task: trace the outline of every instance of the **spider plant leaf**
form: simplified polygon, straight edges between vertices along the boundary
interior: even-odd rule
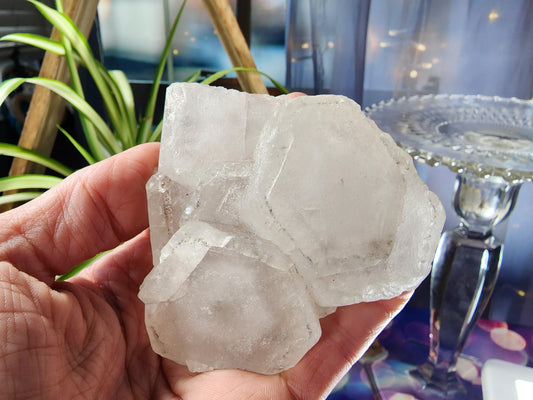
[[[90,105],[67,85],[59,81],[40,77],[34,78],[13,78],[6,80],[0,84],[0,104],[4,102],[7,97],[23,83],[30,83],[40,85],[45,87],[62,97],[76,108],[79,112],[87,117],[95,127],[97,131],[87,136],[87,142],[95,158],[100,159],[106,158],[98,139],[100,137],[104,143],[110,142],[108,152],[119,152],[120,147],[112,133],[105,122]]]
[[[153,131],[148,141],[151,142],[153,142],[160,141],[162,132],[163,120],[162,118],[161,120],[154,130]]]
[[[22,192],[10,194],[8,194],[0,196],[0,205],[15,203],[28,201],[33,199],[41,195],[44,192],[36,192],[33,191],[29,192]]]
[[[61,42],[65,51],[64,57],[67,63],[70,75],[70,85],[74,91],[80,96],[80,98],[85,100],[85,96],[83,86],[78,72],[78,68],[76,59],[80,57],[75,57],[76,53],[73,51],[71,42],[69,40],[65,35],[61,34]],[[95,127],[89,119],[83,113],[79,113],[80,121],[84,134],[88,142],[90,141],[92,137],[96,137]],[[95,159],[91,156],[87,158],[88,153],[67,133],[64,130],[62,131],[84,158],[90,163]],[[56,6],[59,12],[63,12],[63,5],[61,0],[56,0]]]
[[[62,275],[56,277],[56,281],[63,281],[75,276],[84,269],[96,261],[103,256],[112,251],[113,250],[109,250],[98,254],[92,258],[83,262],[79,264],[73,268],[68,272]]]
[[[81,81],[78,71],[77,63],[75,58],[71,43],[65,35],[61,34],[61,42],[65,51],[64,57],[67,63],[70,75],[70,85],[74,91],[80,98],[85,100],[84,90]],[[80,121],[84,134],[86,138],[95,137],[96,135],[94,126],[88,118],[83,114],[79,112]],[[63,11],[62,0],[56,0],[56,6],[59,11]],[[73,139],[68,133],[67,138],[71,139],[71,143]]]
[[[24,79],[22,78],[11,78],[13,79],[8,79],[0,83],[0,104],[2,104],[11,93],[15,91],[18,87],[24,83]]]
[[[144,117],[142,118],[139,130],[139,135],[137,139],[137,143],[143,143],[147,141],[149,137],[153,122],[153,118],[159,87],[170,49],[173,37],[184,10],[186,4],[186,0],[183,0],[179,10],[174,20],[165,43],[164,49],[161,55],[156,71],[147,103]]]
[[[99,143],[104,144],[106,149],[113,154],[117,154],[123,150],[119,142],[100,115],[82,98],[67,85],[59,81],[46,78],[39,77],[35,78],[22,78],[25,82],[32,83],[43,86],[54,92],[62,97],[89,120],[95,126],[97,134],[88,136],[87,141],[93,155],[98,160],[106,158],[106,157]]]
[[[128,148],[134,146],[137,130],[137,125],[133,93],[131,86],[125,75],[122,71],[110,71],[106,69],[107,68],[95,59],[95,63],[99,71],[101,78],[105,81],[107,89],[107,95],[100,92],[102,96],[107,96],[113,99],[114,105],[118,111],[117,116],[118,120],[112,121],[113,126],[117,135],[123,144],[123,148]]]
[[[43,86],[54,92],[62,97],[90,121],[96,127],[96,132],[91,132],[87,137],[87,141],[93,155],[99,160],[106,158],[100,143],[104,144],[107,150],[112,153],[117,153],[122,151],[120,145],[101,116],[81,97],[72,89],[67,85],[61,82],[51,79],[39,77],[35,78],[25,78],[26,82]]]
[[[289,92],[283,85],[278,82],[273,78],[267,74],[263,72],[253,68],[241,67],[235,67],[220,71],[219,71],[211,75],[200,83],[209,85],[210,84],[221,78],[227,74],[233,72],[241,71],[246,72],[257,73],[265,77],[271,81],[274,86],[284,94],[288,94]]]
[[[61,163],[49,157],[43,155],[37,152],[31,150],[25,149],[16,145],[5,143],[0,143],[0,155],[15,157],[23,159],[37,163],[50,169],[66,177],[66,176],[70,175],[73,171],[69,168]]]
[[[27,0],[35,6],[36,8],[53,26],[70,41],[84,62],[88,59],[94,59],[89,45],[87,40],[83,34],[71,19],[66,15],[36,0]]]
[[[60,126],[58,125],[57,127],[60,132],[67,137],[67,138],[76,149],[88,163],[89,164],[94,164],[96,161],[86,149],[64,129]]]
[[[119,108],[105,79],[102,75],[101,71],[89,45],[88,41],[73,21],[66,15],[36,0],[26,0],[32,3],[43,16],[71,43],[73,49],[80,57],[81,64],[87,68],[102,98],[103,102],[112,124],[115,130],[119,133],[120,138],[122,135],[122,130],[126,127],[121,118]]]
[[[49,189],[61,182],[64,179],[59,177],[49,175],[35,174],[24,174],[26,175],[9,176],[0,178],[0,192],[12,190],[29,189]]]
[[[111,79],[110,86],[119,105],[123,117],[128,125],[130,134],[125,139],[129,148],[135,144],[137,126],[135,106],[133,91],[129,81],[124,72],[119,70],[112,70],[108,72]]]
[[[113,127],[125,149],[131,147],[135,144],[135,139],[137,130],[137,126],[133,96],[131,86],[127,80],[123,81],[121,74],[125,77],[123,71],[109,71],[99,62],[95,60],[95,63],[99,71],[101,78],[105,81],[106,85],[107,95],[100,92],[102,96],[107,96],[113,99],[114,105],[118,111],[117,116],[118,120],[112,121]]]
[[[43,36],[35,34],[25,33],[12,33],[4,36],[0,38],[0,41],[11,41],[20,43],[32,46],[47,51],[49,51],[60,56],[65,56],[65,50],[62,44],[59,42]]]
[[[63,1],[61,0],[55,0],[55,4],[56,8],[59,12],[64,12],[63,3]]]
[[[202,73],[202,69],[198,69],[195,71],[185,79],[185,82],[190,83],[195,82],[200,78]]]

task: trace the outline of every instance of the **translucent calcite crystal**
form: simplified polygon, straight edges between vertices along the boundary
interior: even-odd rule
[[[146,305],[146,325],[153,349],[160,355],[187,366],[192,371],[204,371],[216,368],[239,368],[270,375],[293,367],[321,336],[319,320],[338,306],[393,297],[416,287],[427,274],[444,220],[444,212],[437,198],[420,180],[408,155],[396,146],[393,140],[364,115],[357,104],[343,96],[275,97],[248,94],[195,84],[172,84],[167,91],[159,168],[147,185],[154,268],[142,284],[139,295]]]

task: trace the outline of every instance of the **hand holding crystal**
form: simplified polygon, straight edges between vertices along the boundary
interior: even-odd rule
[[[190,373],[187,368],[162,358],[152,350],[144,323],[144,305],[137,297],[140,284],[153,266],[149,237],[145,185],[157,165],[159,145],[149,144],[137,147],[77,172],[62,183],[30,203],[0,215],[0,375],[2,383],[0,398],[45,398],[144,399],[286,399],[323,398],[370,344],[377,334],[404,305],[410,294],[393,299],[339,307],[336,312],[321,320],[322,336],[316,345],[292,368],[279,374],[267,376],[239,370],[217,370],[204,373]],[[66,272],[79,263],[109,249],[115,249],[67,282],[56,282],[55,277]]]

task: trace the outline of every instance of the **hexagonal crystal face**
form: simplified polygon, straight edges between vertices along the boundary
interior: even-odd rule
[[[280,372],[294,365],[320,337],[320,328],[313,304],[302,281],[294,270],[285,271],[274,268],[254,257],[247,256],[226,248],[211,248],[170,300],[147,306],[147,323],[153,347],[162,355],[187,366],[192,370],[202,370],[214,368],[234,368],[237,364],[240,368],[271,374]]]
[[[393,297],[416,287],[427,274],[443,223],[444,213],[438,200],[419,179],[408,155],[401,150],[363,114],[357,104],[341,95],[291,98],[254,95],[193,84],[173,84],[167,93],[159,169],[147,185],[152,246],[155,266],[142,285],[139,296],[146,304],[146,323],[152,346],[156,352],[197,372],[217,368],[239,368],[267,374],[276,373],[291,367],[315,344],[321,334],[318,320],[342,305]]]

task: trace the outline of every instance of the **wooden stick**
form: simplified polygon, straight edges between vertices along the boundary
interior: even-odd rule
[[[43,87],[36,85],[18,144],[24,148],[35,150],[47,156],[51,153],[57,133],[57,126],[63,118],[65,107],[65,100]],[[74,21],[84,35],[88,36],[93,24],[96,14],[98,0],[64,0],[65,11]],[[67,83],[70,79],[67,65],[65,59],[47,51],[44,58],[39,76],[58,80]],[[15,158],[10,169],[11,176],[29,173],[35,173],[43,171],[42,167],[23,159]],[[54,40],[59,40],[59,33],[54,29],[51,36]]]
[[[30,104],[18,145],[24,148],[33,150],[45,155],[50,155],[54,145],[57,134],[57,126],[63,119],[65,108],[65,101],[59,96],[41,86],[36,85]],[[87,38],[92,27],[96,15],[98,0],[64,0],[64,10],[73,20]],[[47,51],[44,57],[39,76],[54,79],[68,83],[70,76],[65,59]],[[20,158],[14,158],[9,173],[10,177],[30,173],[42,173],[45,167]],[[59,32],[54,28],[51,35],[52,40],[60,40]],[[6,211],[13,208],[13,204],[0,205],[0,212]]]
[[[234,67],[243,67],[256,69],[256,67],[248,46],[231,8],[229,4],[228,0],[204,0],[205,4],[218,35]],[[237,72],[237,77],[242,90],[247,92],[267,94],[268,92],[264,83],[260,75],[256,73]]]

